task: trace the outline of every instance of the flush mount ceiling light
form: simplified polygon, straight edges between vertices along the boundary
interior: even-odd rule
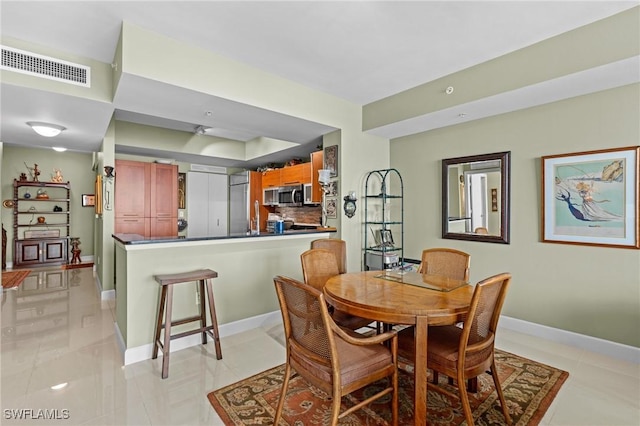
[[[59,147],[55,146],[51,148],[54,149],[52,150],[59,152],[64,152],[68,149],[64,147]]]
[[[28,125],[37,133],[42,136],[47,137],[54,137],[60,134],[64,130],[67,128],[59,125],[41,122],[27,122]]]

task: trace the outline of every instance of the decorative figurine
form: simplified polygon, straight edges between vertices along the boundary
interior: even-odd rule
[[[51,180],[52,182],[61,183],[63,182],[63,177],[60,169],[55,169],[54,167],[53,172],[54,170],[54,175],[53,175]]]
[[[19,181],[23,182],[28,180],[27,179],[26,173],[21,173],[19,177]]]
[[[40,171],[37,164],[36,165],[35,163],[33,168],[29,167],[26,163],[24,163],[28,170],[30,175],[33,182],[38,182],[39,180]]]
[[[79,237],[72,237],[70,243],[72,247],[71,251],[72,255],[72,258],[70,262],[71,264],[80,263],[81,263],[81,259],[80,256],[81,250],[79,249],[80,241]]]

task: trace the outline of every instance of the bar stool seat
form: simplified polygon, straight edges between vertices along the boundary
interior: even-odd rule
[[[218,276],[217,272],[209,269],[204,269],[195,271],[173,274],[154,275],[154,278],[161,286],[158,314],[155,329],[152,359],[156,359],[158,355],[158,349],[161,348],[163,356],[162,367],[162,379],[168,378],[168,372],[170,352],[170,341],[176,339],[198,333],[202,333],[202,344],[207,344],[207,333],[211,336],[215,344],[216,356],[218,360],[222,359],[222,353],[220,344],[213,292],[213,279]],[[200,297],[200,315],[173,321],[172,320],[173,284],[198,281]],[[196,321],[200,321],[200,328],[171,335],[171,327]],[[204,292],[205,282],[207,291],[209,312],[211,317],[212,325],[207,325],[205,306],[205,297]],[[164,330],[163,340],[159,339],[162,330]]]

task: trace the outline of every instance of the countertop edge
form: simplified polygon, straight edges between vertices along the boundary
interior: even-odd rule
[[[337,232],[336,228],[327,228],[319,227],[315,229],[293,230],[285,231],[285,234],[265,233],[261,233],[258,235],[250,235],[242,234],[213,237],[154,237],[148,238],[138,234],[111,234],[114,240],[126,246],[137,245],[148,245],[168,243],[179,243],[198,242],[213,241],[222,242],[227,240],[231,240],[235,241],[243,239],[257,239],[269,237],[276,238],[286,238],[292,236],[301,236],[314,234],[331,233]]]

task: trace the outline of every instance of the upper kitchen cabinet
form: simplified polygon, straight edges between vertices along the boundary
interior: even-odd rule
[[[280,186],[297,185],[306,183],[310,183],[310,163],[304,163],[282,168],[280,174]]]
[[[275,170],[270,170],[263,173],[261,181],[263,188],[276,187],[280,186],[280,179],[281,169],[273,169]]]

